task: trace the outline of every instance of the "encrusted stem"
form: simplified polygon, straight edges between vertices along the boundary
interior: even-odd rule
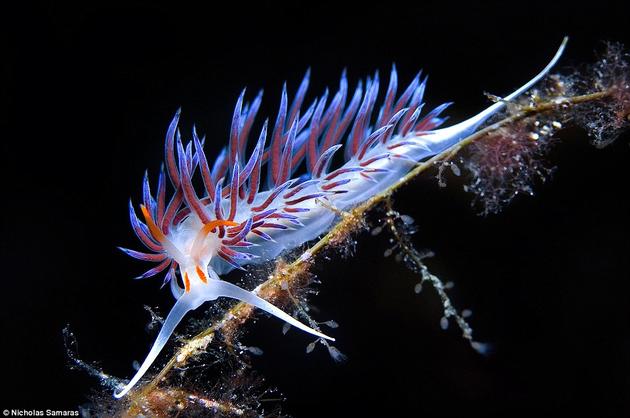
[[[467,340],[473,348],[479,352],[483,353],[486,348],[486,345],[473,340],[473,331],[465,319],[464,314],[460,314],[453,305],[446,291],[448,287],[448,283],[445,284],[441,279],[430,272],[424,262],[424,258],[430,257],[432,253],[423,254],[417,251],[412,244],[408,235],[404,230],[398,227],[396,221],[400,218],[400,214],[394,210],[392,198],[387,198],[384,203],[386,211],[386,219],[385,224],[389,229],[409,268],[420,276],[421,280],[417,285],[421,290],[424,282],[429,282],[437,293],[441,300],[444,315],[441,321],[446,321],[446,325],[443,326],[445,330],[448,325],[448,318],[454,318],[462,333],[462,337]],[[420,289],[415,291],[419,293]]]
[[[484,138],[503,127],[532,116],[552,112],[583,103],[601,100],[610,96],[611,92],[607,90],[584,95],[556,98],[550,101],[522,107],[503,119],[494,123],[462,140],[456,144],[426,161],[419,163],[407,174],[397,182],[340,217],[338,223],[322,238],[291,263],[287,264],[277,262],[275,272],[254,290],[259,296],[272,302],[282,296],[291,286],[292,282],[302,280],[315,256],[332,244],[339,242],[363,226],[364,214],[389,198],[392,194],[429,168],[440,162],[447,162],[469,145]],[[179,348],[162,369],[150,382],[129,395],[131,406],[129,413],[140,408],[142,401],[169,373],[175,366],[182,366],[198,354],[204,352],[207,346],[213,339],[216,331],[232,333],[251,318],[256,309],[248,304],[241,302],[231,307],[220,320],[196,335]]]

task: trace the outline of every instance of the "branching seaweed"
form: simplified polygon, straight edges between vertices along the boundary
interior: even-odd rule
[[[463,310],[460,314],[452,303],[446,291],[452,286],[452,282],[444,282],[438,277],[430,272],[423,260],[433,256],[433,252],[420,252],[414,247],[409,235],[414,232],[413,221],[408,216],[402,215],[394,209],[393,200],[389,198],[384,202],[386,211],[385,224],[393,236],[395,243],[395,249],[399,251],[398,257],[411,270],[420,276],[420,280],[415,287],[415,292],[420,293],[425,283],[430,284],[440,297],[443,309],[443,316],[440,322],[442,329],[446,330],[449,325],[449,318],[454,319],[461,332],[464,339],[468,340],[472,348],[482,354],[486,353],[489,348],[486,344],[473,340],[473,331],[465,318],[470,315],[470,310]]]

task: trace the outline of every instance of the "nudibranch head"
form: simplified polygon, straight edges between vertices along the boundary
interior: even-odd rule
[[[221,250],[222,242],[220,234],[235,235],[234,229],[241,230],[243,226],[234,221],[217,219],[204,223],[196,216],[190,216],[166,234],[155,222],[149,209],[144,204],[140,206],[146,224],[153,239],[160,245],[172,264],[176,263],[179,267],[186,292],[190,291],[191,287],[199,282],[207,284],[208,280],[208,266],[211,260]],[[211,269],[211,274],[213,279],[219,279]]]

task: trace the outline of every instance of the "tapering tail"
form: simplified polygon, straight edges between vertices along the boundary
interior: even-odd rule
[[[422,134],[424,140],[431,149],[433,153],[439,153],[475,132],[481,124],[489,118],[505,108],[507,102],[515,99],[528,90],[548,74],[552,67],[556,64],[563,53],[569,38],[565,37],[557,51],[551,60],[543,70],[525,84],[506,97],[490,106],[478,114],[464,121],[450,127],[439,129]]]

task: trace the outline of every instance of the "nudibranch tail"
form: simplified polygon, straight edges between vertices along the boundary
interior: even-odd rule
[[[465,137],[474,133],[482,123],[505,108],[507,103],[523,94],[545,77],[556,64],[562,55],[568,41],[568,37],[565,37],[555,54],[547,66],[534,77],[509,95],[503,98],[476,115],[464,121],[452,126],[435,130],[429,132],[428,140],[433,143],[439,144],[439,148],[434,148],[433,152],[438,153],[458,142]]]

